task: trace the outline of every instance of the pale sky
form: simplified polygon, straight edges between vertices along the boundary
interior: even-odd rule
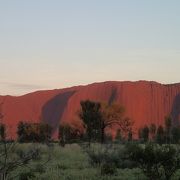
[[[42,89],[47,89],[62,88],[71,86],[111,80],[116,81],[131,80],[129,81],[144,80],[151,80],[163,83],[171,83],[180,82],[180,0],[151,0],[147,1],[143,0],[28,0],[0,0],[0,95],[4,94],[19,95]]]

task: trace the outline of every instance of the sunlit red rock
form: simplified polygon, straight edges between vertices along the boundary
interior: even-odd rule
[[[175,125],[179,124],[180,120],[180,84],[164,85],[155,82],[139,81],[137,82],[110,82],[96,83],[85,86],[79,86],[60,90],[40,91],[17,97],[9,96],[0,96],[0,102],[3,102],[2,113],[3,111],[4,117],[3,122],[7,125],[8,129],[8,133],[9,137],[14,138],[16,137],[16,127],[19,121],[24,121],[37,122],[44,121],[50,123],[54,129],[54,133],[56,133],[57,128],[61,120],[62,121],[66,121],[70,123],[76,124],[80,127],[79,121],[77,116],[77,112],[80,107],[80,101],[88,99],[97,101],[108,102],[116,102],[122,105],[126,108],[126,115],[134,121],[134,130],[139,128],[146,124],[154,123],[157,125],[164,124],[164,116],[171,114]]]

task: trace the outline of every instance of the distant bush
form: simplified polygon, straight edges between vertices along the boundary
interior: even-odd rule
[[[180,154],[179,149],[178,149],[171,145],[164,145],[160,146],[157,144],[147,144],[143,145],[133,144],[129,144],[131,145],[127,146],[127,151],[129,155],[130,160],[134,161],[137,163],[137,167],[138,167],[143,170],[144,173],[149,179],[158,180],[162,178],[169,180],[172,176],[180,167]]]
[[[137,166],[137,164],[129,159],[128,156],[128,155],[124,146],[117,146],[113,148],[114,147],[109,148],[109,146],[104,146],[102,147],[87,149],[87,153],[89,158],[90,164],[94,166],[106,166],[106,164],[110,164],[115,167],[118,168],[124,169],[127,168],[133,168]]]
[[[87,152],[89,159],[90,163],[92,166],[96,166],[100,167],[101,175],[114,175],[117,171],[117,169],[119,161],[117,154],[118,153],[114,151],[116,150],[109,150],[106,148],[98,148],[96,149],[88,149]]]
[[[43,123],[32,123],[22,122],[23,121],[19,122],[17,129],[18,141],[21,142],[46,142],[50,141],[52,132],[52,129],[50,125]]]
[[[71,127],[69,124],[63,123],[61,125],[60,123],[59,130],[59,143],[63,148],[67,143],[71,144],[70,143],[78,142],[79,141],[80,143],[81,132],[76,128]]]

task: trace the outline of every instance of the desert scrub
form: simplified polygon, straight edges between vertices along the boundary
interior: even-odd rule
[[[86,149],[86,152],[89,158],[89,161],[92,166],[100,166],[106,164],[111,164],[116,168],[120,168],[122,169],[129,168],[131,169],[136,167],[136,163],[132,162],[134,161],[129,160],[127,151],[125,146],[123,145],[118,145],[114,144],[116,145],[102,145],[100,146],[96,145]]]
[[[95,156],[93,155],[93,160],[91,160],[87,152],[86,153],[87,149],[76,144],[67,145],[63,148],[58,145],[54,143],[54,145],[50,148],[45,145],[39,144],[41,153],[41,159],[32,160],[28,165],[28,167],[21,167],[17,169],[12,173],[11,179],[15,180],[19,180],[23,178],[28,178],[28,180],[90,180],[148,180],[143,173],[139,168],[128,168],[132,165],[127,165],[128,163],[124,163],[124,157],[126,157],[125,146],[123,145],[108,145],[92,144],[91,150],[95,151]],[[25,149],[25,151],[31,148],[35,144],[21,144],[17,146],[21,151]],[[172,178],[172,180],[179,180],[180,171],[177,171]],[[50,153],[52,158],[46,163],[45,163],[48,159]],[[107,163],[111,163],[104,166],[104,162]],[[98,162],[96,163],[90,161],[92,161]],[[101,158],[99,158],[99,153],[100,155]],[[44,166],[42,167],[42,163]],[[115,163],[115,167],[113,167]],[[17,154],[14,155],[17,156]]]

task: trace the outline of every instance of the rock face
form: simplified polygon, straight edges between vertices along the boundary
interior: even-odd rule
[[[9,96],[0,96],[0,103],[3,103],[1,109],[1,110],[4,115],[3,123],[7,125],[9,138],[16,138],[16,127],[19,121],[23,121],[38,122],[43,121],[49,123],[53,128],[55,134],[60,121],[66,121],[70,123],[76,122],[77,126],[80,124],[77,116],[77,112],[80,107],[80,101],[88,99],[97,101],[108,102],[116,102],[124,106],[126,110],[126,115],[134,121],[134,130],[136,130],[144,125],[154,123],[157,125],[164,124],[164,116],[171,114],[173,118],[174,125],[179,125],[180,121],[180,84],[164,85],[155,82],[140,81],[136,82],[110,82],[96,83],[85,86],[79,86],[65,89],[45,91],[40,91],[17,97]]]

